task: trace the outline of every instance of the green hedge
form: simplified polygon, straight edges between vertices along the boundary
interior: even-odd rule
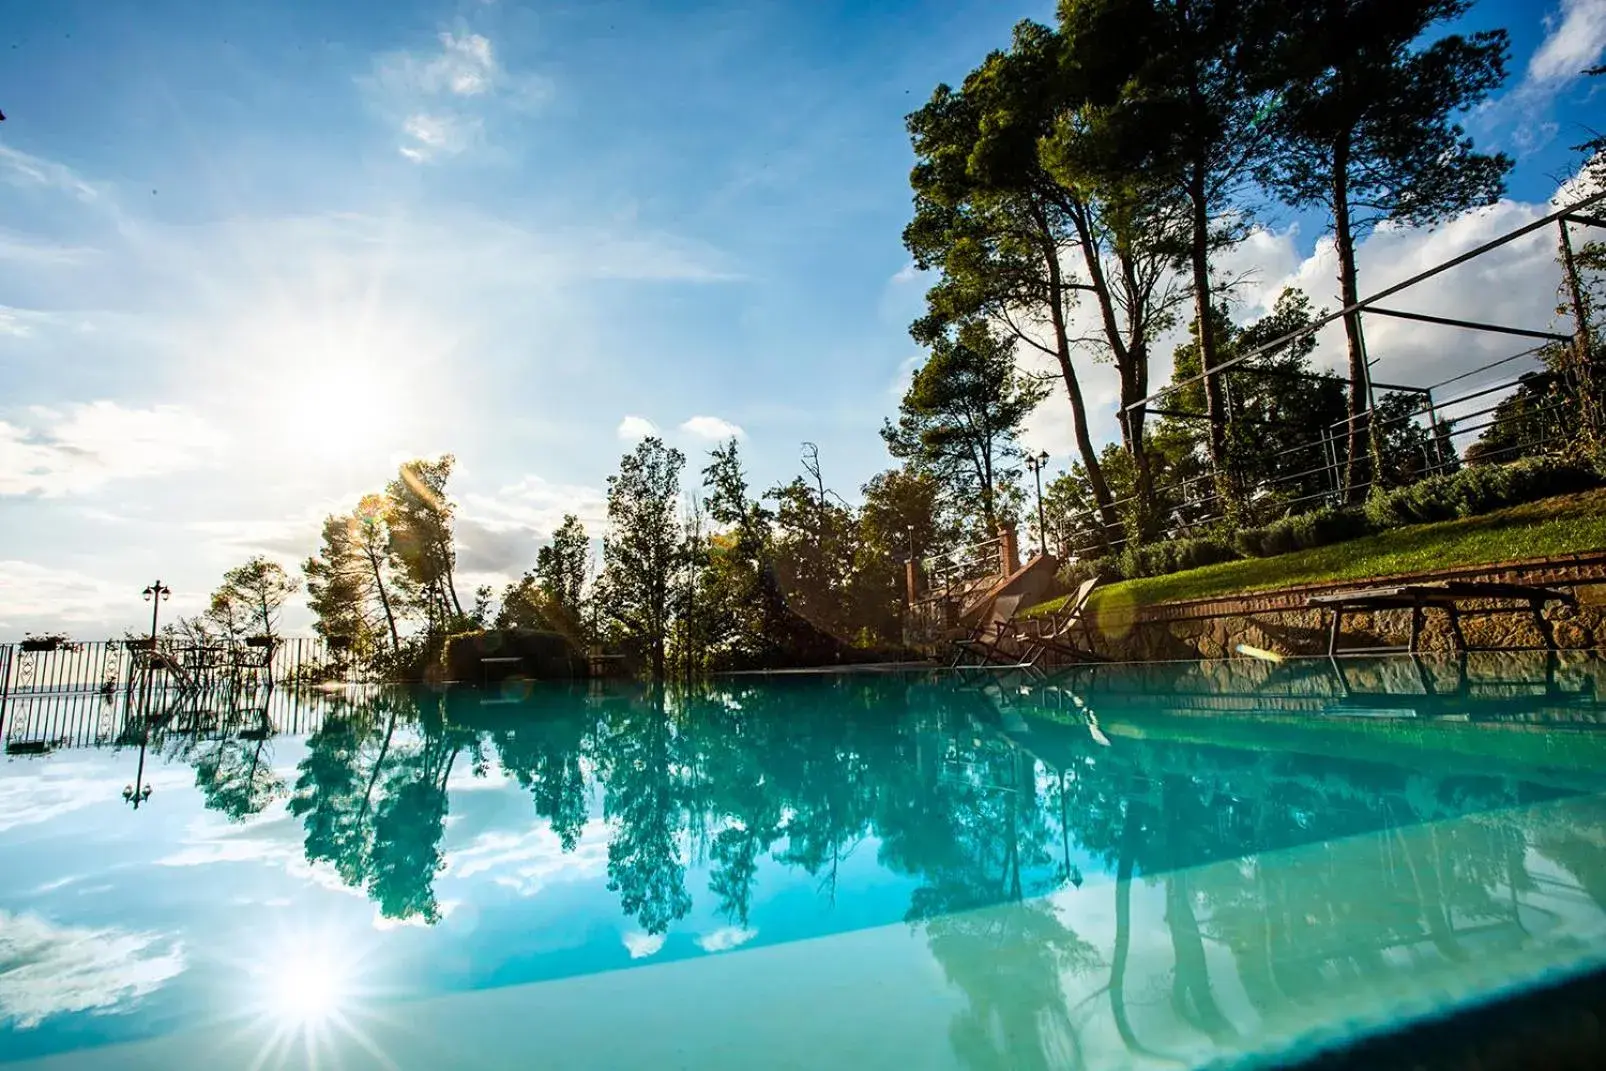
[[[1434,476],[1404,487],[1373,494],[1365,505],[1366,518],[1378,529],[1468,517],[1561,494],[1573,493],[1601,486],[1601,477],[1587,468],[1547,458],[1531,458],[1504,465],[1490,464],[1472,466],[1451,475]]]
[[[1357,509],[1322,509],[1283,518],[1260,527],[1241,529],[1233,535],[1233,546],[1243,557],[1266,557],[1338,543],[1370,534],[1374,530],[1365,513]]]
[[[1408,486],[1373,494],[1363,509],[1322,509],[1283,518],[1262,526],[1237,530],[1229,535],[1219,532],[1128,548],[1115,556],[1067,564],[1057,578],[1067,591],[1095,573],[1110,581],[1159,576],[1241,558],[1263,558],[1345,542],[1391,528],[1472,516],[1561,494],[1575,493],[1603,485],[1601,477],[1591,469],[1549,458],[1531,458],[1513,463],[1472,466],[1453,474],[1428,478]]]
[[[1116,560],[1116,567],[1122,579],[1131,579],[1168,574],[1237,559],[1239,555],[1230,543],[1222,539],[1207,536],[1191,539],[1178,539],[1126,548]]]

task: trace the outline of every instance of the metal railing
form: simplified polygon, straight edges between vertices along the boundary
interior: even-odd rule
[[[1425,388],[1397,388],[1421,395],[1421,404],[1406,413],[1386,416],[1373,409],[1361,414],[1380,435],[1414,422],[1424,434],[1420,466],[1409,479],[1385,479],[1387,486],[1401,486],[1457,468],[1469,437],[1506,425],[1519,433],[1501,453],[1519,456],[1546,450],[1566,437],[1559,420],[1567,405],[1562,399],[1543,400],[1533,408],[1509,418],[1499,416],[1500,404],[1522,384],[1522,375],[1547,370],[1536,347],[1507,356]],[[1259,457],[1261,462],[1274,463],[1286,458],[1306,458],[1295,471],[1254,483],[1249,495],[1263,498],[1294,490],[1299,493],[1276,499],[1280,508],[1298,513],[1345,502],[1344,449],[1348,419],[1317,429],[1309,440]],[[1160,524],[1164,538],[1185,538],[1226,518],[1225,499],[1214,474],[1208,472],[1155,488],[1154,500],[1173,503]],[[1131,539],[1125,534],[1098,534],[1100,511],[1089,509],[1062,518],[1060,528],[1074,533],[1072,542],[1057,547],[1063,557],[1074,559],[1095,551],[1119,552]],[[1452,398],[1435,398],[1434,393],[1446,386],[1525,359],[1532,365],[1514,376],[1509,372],[1493,381],[1482,381]],[[1116,511],[1138,504],[1136,494],[1113,501]],[[1380,481],[1375,473],[1354,488],[1364,494]],[[1323,485],[1314,491],[1306,489],[1314,481]],[[1487,399],[1488,403],[1469,409],[1464,407]]]
[[[326,676],[340,665],[339,655],[323,639],[314,637],[275,638],[271,643],[252,641],[234,644],[188,644],[162,637],[153,648],[150,639],[90,641],[29,641],[0,645],[0,697],[38,694],[112,693],[150,687],[207,688],[222,684],[296,683]]]

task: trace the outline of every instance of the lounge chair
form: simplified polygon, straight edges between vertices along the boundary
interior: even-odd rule
[[[954,641],[955,653],[951,668],[962,668],[966,666],[986,666],[996,662],[1000,643],[1013,634],[1013,621],[1022,600],[1021,595],[1005,595],[994,600],[989,610],[965,638]]]
[[[1045,656],[1054,655],[1075,662],[1104,661],[1092,651],[1092,637],[1085,613],[1092,592],[1099,582],[1096,576],[1084,581],[1070,598],[1057,611],[1033,622],[1033,628],[1024,628],[1019,631],[1018,641],[1023,651],[1022,661],[1035,665]],[[1082,630],[1084,643],[1080,646],[1072,642],[1071,635],[1078,629]]]

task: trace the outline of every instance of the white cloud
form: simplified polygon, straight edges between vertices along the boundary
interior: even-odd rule
[[[621,940],[632,959],[638,959],[647,958],[657,953],[662,947],[665,942],[665,934],[654,934],[650,935],[643,932],[636,931],[623,934]]]
[[[0,144],[0,175],[13,186],[51,188],[63,191],[83,202],[97,201],[101,196],[100,191],[82,178],[72,169],[60,163],[32,155]]]
[[[439,33],[435,49],[391,52],[378,57],[366,82],[382,108],[400,127],[399,153],[419,163],[457,155],[480,141],[484,131],[484,112],[495,102],[514,111],[530,109],[550,96],[550,83],[539,75],[511,73],[499,60],[492,42],[483,35],[466,31]]]
[[[557,835],[546,822],[533,825],[521,833],[489,832],[481,834],[465,848],[447,853],[446,872],[462,880],[486,873],[495,884],[512,889],[522,896],[533,896],[552,883],[588,879],[604,873],[607,865],[606,826],[599,818],[585,823],[574,851],[565,852]]]
[[[0,231],[0,260],[6,260],[36,267],[55,265],[71,265],[81,263],[94,252],[85,248],[32,239],[21,235]]]
[[[1384,301],[1387,307],[1452,318],[1566,333],[1571,325],[1555,315],[1558,272],[1554,231],[1547,228]],[[1508,201],[1473,211],[1430,229],[1385,227],[1368,236],[1356,249],[1362,295],[1375,293],[1549,213],[1553,205]],[[1534,341],[1496,334],[1373,316],[1364,319],[1375,382],[1429,386],[1487,363],[1533,347]],[[1308,255],[1301,253],[1297,229],[1256,231],[1243,245],[1217,259],[1217,278],[1238,280],[1234,317],[1247,322],[1267,313],[1285,287],[1301,288],[1318,308],[1339,308],[1335,250],[1330,238],[1323,238]],[[1054,363],[1024,346],[1019,357],[1022,368],[1052,376],[1052,393],[1027,422],[1022,445],[1051,452],[1058,466],[1067,468],[1076,456],[1069,405]],[[1080,353],[1075,359],[1095,446],[1119,439],[1119,389],[1113,367]],[[1170,381],[1170,359],[1175,346],[1184,340],[1192,306],[1179,308],[1179,324],[1154,346],[1151,385],[1156,388]],[[1347,367],[1341,323],[1333,323],[1319,334],[1313,364],[1342,372]],[[1451,395],[1515,376],[1534,367],[1519,361],[1446,388]],[[1073,333],[1086,329],[1094,311],[1086,304],[1073,310]],[[1494,404],[1491,396],[1474,407]]]
[[[460,520],[493,532],[521,531],[531,538],[547,539],[561,523],[565,514],[575,514],[590,533],[596,534],[606,522],[606,493],[598,488],[582,485],[556,483],[535,475],[530,475],[512,484],[501,487],[494,494],[466,493],[461,500]],[[621,425],[620,436],[626,437]],[[653,434],[654,428],[642,434]]]
[[[183,407],[162,405],[146,409],[127,408],[116,402],[103,400],[69,405],[63,409],[33,407],[28,411],[32,428],[0,421],[0,494],[40,493],[49,496],[89,492],[113,480],[163,475],[205,466],[225,442],[223,435],[199,415]]]
[[[0,913],[0,1016],[19,1029],[31,1029],[52,1016],[82,1012],[108,1014],[125,1010],[127,1005],[157,990],[186,969],[182,947],[176,939],[156,934],[58,925],[36,915]]]
[[[743,437],[745,433],[742,427],[714,416],[698,415],[690,418],[680,425],[680,431],[707,440],[723,440]]]
[[[1562,0],[1559,15],[1546,20],[1549,33],[1530,59],[1527,72],[1527,82],[1532,85],[1552,85],[1569,81],[1597,62],[1606,48],[1606,0]]]
[[[126,616],[132,606],[138,603],[137,586],[113,584],[103,579],[73,570],[52,567],[21,560],[0,560],[0,590],[5,593],[0,605],[0,628],[13,633],[27,627],[94,625],[109,627],[108,623]]]
[[[626,441],[636,441],[658,434],[658,429],[655,424],[646,418],[635,415],[627,415],[621,421],[617,428],[617,435],[619,439]]]
[[[730,927],[724,927],[710,933],[697,937],[697,943],[705,952],[716,953],[731,950],[747,943],[757,936],[757,931],[753,929]]]
[[[402,132],[407,139],[398,149],[403,155],[418,163],[444,156],[457,155],[472,146],[483,132],[483,123],[480,119],[443,114],[416,113],[407,117],[402,126]]]

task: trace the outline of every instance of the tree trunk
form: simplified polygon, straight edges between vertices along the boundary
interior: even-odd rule
[[[371,546],[365,546],[364,551],[373,575],[392,643],[393,653],[399,653],[399,638],[394,615],[383,580],[380,563]]]
[[[1085,406],[1078,378],[1072,363],[1067,329],[1061,304],[1062,284],[1060,267],[1051,245],[1045,261],[1050,281],[1050,311],[1056,346],[1056,354],[1072,408],[1074,436],[1102,522],[1106,541],[1119,529],[1120,521],[1088,431]]]
[[[1191,226],[1190,257],[1196,322],[1208,426],[1208,445],[1218,495],[1227,514],[1235,513],[1238,505],[1228,470],[1227,445],[1227,416],[1218,373],[1213,371],[1219,360],[1213,325],[1209,255],[1210,244],[1205,161],[1194,161],[1188,192],[1192,219]]]
[[[1086,206],[1077,201],[1071,214],[1076,226],[1090,283],[1098,305],[1103,329],[1119,374],[1121,389],[1120,423],[1124,447],[1133,461],[1136,475],[1134,514],[1138,539],[1141,543],[1151,537],[1152,482],[1143,435],[1144,410],[1127,408],[1147,396],[1147,346],[1141,323],[1133,324],[1132,338],[1128,338],[1121,330],[1113,298]],[[1131,279],[1130,263],[1123,260],[1123,273]]]
[[[464,616],[455,587],[450,555],[450,546],[443,543],[441,547],[443,571],[443,576],[450,599],[450,607],[457,617]]]
[[[1594,367],[1588,310],[1567,223],[1563,218],[1557,221],[1560,234],[1560,250],[1571,311],[1575,324],[1573,347],[1574,389],[1578,395],[1582,426],[1578,430],[1585,434],[1591,446],[1598,445],[1602,430],[1602,416],[1596,371]]]
[[[1343,317],[1347,345],[1349,376],[1348,412],[1344,485],[1345,503],[1353,506],[1361,501],[1375,476],[1376,449],[1371,432],[1369,368],[1360,313],[1352,312]],[[1358,302],[1358,286],[1349,198],[1348,168],[1350,163],[1350,145],[1346,137],[1333,148],[1333,206],[1334,233],[1339,269],[1340,305],[1347,308]]]

